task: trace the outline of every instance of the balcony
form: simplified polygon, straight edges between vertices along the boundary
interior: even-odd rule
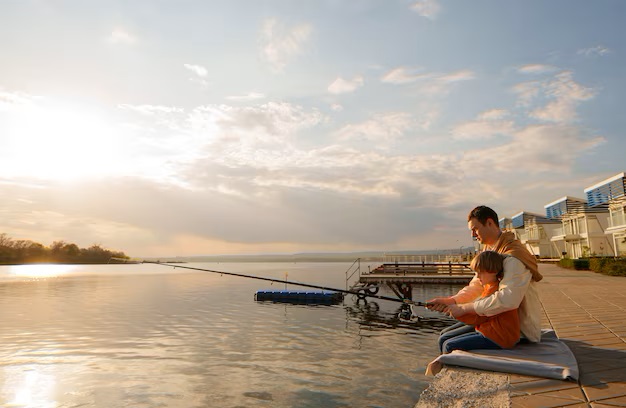
[[[626,227],[626,214],[622,213],[612,213],[610,218],[608,219],[610,220],[609,224],[609,228],[615,228]]]
[[[520,241],[524,243],[538,243],[541,241],[542,237],[542,231],[536,230],[532,229],[534,230],[528,230],[521,234],[520,235]]]

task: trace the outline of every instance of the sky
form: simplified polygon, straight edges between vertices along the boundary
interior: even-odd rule
[[[96,244],[137,257],[311,252],[390,251],[456,248],[472,244],[466,221],[467,212],[477,205],[489,205],[505,218],[524,210],[544,214],[544,205],[566,195],[584,198],[584,189],[626,169],[626,75],[626,2],[619,0],[490,1],[438,0],[201,0],[167,1],[0,0],[0,233],[49,245],[59,239],[85,247]]]

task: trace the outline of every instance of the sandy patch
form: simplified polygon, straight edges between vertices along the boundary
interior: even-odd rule
[[[446,368],[438,374],[433,382],[421,395],[420,399],[414,408],[446,408],[450,407],[459,408],[501,408],[510,406],[508,374],[488,373],[456,368]]]

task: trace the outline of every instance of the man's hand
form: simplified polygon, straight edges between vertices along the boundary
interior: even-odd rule
[[[428,309],[444,313],[448,305],[452,305],[457,302],[451,297],[437,297],[439,298],[434,298],[428,301],[427,302],[426,306]]]
[[[451,297],[438,297],[427,301],[427,303],[441,304],[444,305],[456,304],[455,298]]]

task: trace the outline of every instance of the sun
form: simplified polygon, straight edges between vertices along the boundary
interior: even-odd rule
[[[47,180],[66,181],[110,174],[119,168],[120,154],[118,142],[119,135],[105,119],[102,113],[79,104],[70,104],[57,101],[46,101],[25,105],[11,112],[3,144],[5,151],[1,166],[3,174],[21,177],[29,177]]]

